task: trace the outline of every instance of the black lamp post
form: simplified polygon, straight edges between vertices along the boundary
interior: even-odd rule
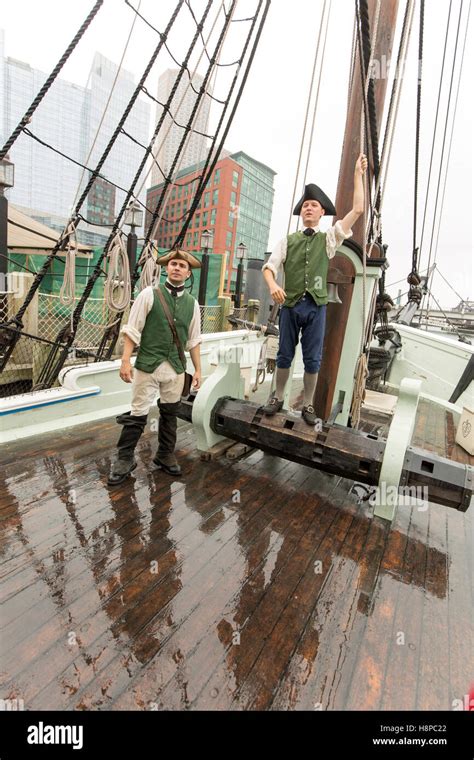
[[[241,308],[242,292],[243,278],[244,262],[246,258],[247,250],[247,246],[242,241],[237,247],[236,252],[236,256],[238,260],[236,287],[235,302],[236,308]]]
[[[5,189],[14,186],[14,165],[9,159],[7,154],[0,162],[0,292],[7,292],[8,253],[8,202],[4,192]]]
[[[143,210],[140,205],[136,200],[132,200],[126,210],[124,218],[124,224],[130,227],[130,231],[127,238],[127,251],[130,273],[133,272],[136,264],[137,246],[137,236],[135,230],[137,228],[141,228],[143,223]]]
[[[209,250],[212,250],[213,242],[213,232],[209,230],[205,230],[201,236],[201,249],[203,253],[201,267],[199,288],[198,301],[201,306],[204,306],[206,301],[207,283],[208,279],[209,259]]]

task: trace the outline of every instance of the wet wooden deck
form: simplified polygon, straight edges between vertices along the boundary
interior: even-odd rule
[[[426,511],[400,507],[392,527],[372,516],[373,509],[350,491],[352,483],[255,451],[241,461],[201,462],[191,426],[180,422],[178,445],[184,477],[176,481],[153,467],[156,433],[147,432],[138,446],[139,467],[119,489],[108,489],[106,481],[119,428],[113,420],[14,443],[4,452],[0,478],[2,633],[2,698],[23,698],[25,709],[356,710],[360,709],[449,710],[468,693],[474,674],[472,624],[472,509],[465,514],[432,505]],[[366,427],[380,427],[380,421],[367,416]]]

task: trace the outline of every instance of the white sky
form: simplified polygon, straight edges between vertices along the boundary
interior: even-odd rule
[[[225,146],[233,151],[242,150],[277,171],[270,247],[286,233],[307,97],[323,0],[273,0],[250,76]],[[473,299],[472,212],[472,35],[470,31],[465,56],[440,231],[437,259],[439,269],[461,296]],[[354,11],[354,0],[332,0],[331,17],[307,182],[317,182],[334,201],[338,175],[347,100],[347,89]],[[411,266],[413,210],[414,152],[418,15],[413,26],[410,52],[383,208],[383,231],[390,262],[386,283],[405,278]],[[6,54],[48,73],[53,67],[93,5],[93,0],[77,0],[73,3],[56,0],[2,2],[0,25],[6,31]],[[444,39],[449,4],[447,0],[426,0],[424,53],[418,243],[420,239]],[[123,0],[106,0],[60,75],[65,79],[85,86],[94,51],[99,51],[118,64],[135,15]],[[123,66],[139,78],[157,41],[157,35],[138,18]],[[179,60],[183,57],[194,28],[188,9],[182,8],[168,44]],[[175,0],[142,0],[140,11],[157,28],[163,30],[176,4]],[[459,10],[463,2],[460,44],[453,88],[453,105],[469,0],[452,0],[452,26],[446,58],[450,69]],[[421,261],[421,270],[427,264],[439,165],[440,138],[437,145],[433,184]],[[221,62],[232,60],[248,24],[234,24]],[[432,291],[444,307],[453,305],[459,300],[436,273]],[[165,52],[160,55],[146,86],[154,93],[158,75],[174,64]],[[250,16],[258,0],[239,0],[235,18]],[[224,93],[230,69],[222,69],[214,94]],[[448,76],[441,103],[440,124],[444,124]],[[190,0],[197,17],[205,6],[203,0]],[[403,282],[391,290],[393,296],[400,286],[404,292],[408,286]],[[405,0],[400,0],[400,19],[405,7]],[[338,209],[340,217],[350,209]],[[219,113],[214,108],[214,122]]]

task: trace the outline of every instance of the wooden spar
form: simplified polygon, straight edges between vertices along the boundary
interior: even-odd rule
[[[327,307],[326,326],[322,362],[314,402],[317,415],[325,420],[329,417],[334,401],[334,393],[352,294],[352,287],[348,285],[338,289],[342,304],[329,303]],[[348,108],[335,204],[338,212],[338,218],[342,218],[352,207],[354,167],[360,151],[360,134],[361,112],[363,105],[360,61],[357,48],[351,94]],[[374,52],[374,61],[378,61],[381,77],[374,78],[377,130],[380,134],[387,84],[387,76],[383,76],[385,69],[381,64],[391,59],[398,10],[399,0],[381,0],[377,36]],[[328,281],[338,280],[337,271],[346,276],[352,276],[353,270],[352,264],[346,257],[337,254],[329,264]],[[353,228],[351,242],[361,255],[364,240],[368,206],[366,198],[366,207],[365,211]],[[373,31],[377,0],[368,0],[370,24]],[[370,165],[370,176],[373,177],[373,164],[369,155]],[[374,246],[373,257],[378,256],[378,249]]]
[[[210,427],[216,434],[282,458],[371,486],[378,486],[387,442],[381,437],[331,423],[324,423],[319,430],[309,426],[299,417],[291,416],[282,411],[270,417],[263,415],[261,406],[256,403],[224,395],[217,400],[210,414]],[[408,447],[399,485],[411,488],[427,487],[430,502],[438,503],[462,511],[468,509],[473,489],[473,479],[472,468],[465,464],[442,457],[430,451]],[[192,422],[194,395],[180,402],[177,417]]]

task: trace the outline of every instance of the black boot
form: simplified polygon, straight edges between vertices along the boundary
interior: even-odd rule
[[[158,401],[160,416],[158,436],[158,450],[153,462],[170,475],[179,476],[183,474],[174,454],[177,436],[177,421],[176,412],[180,402],[166,404]]]
[[[108,485],[117,485],[123,482],[128,476],[137,466],[134,456],[135,448],[142,434],[147,421],[147,415],[139,416],[132,416],[130,411],[121,415],[116,418],[117,423],[123,425],[122,431],[117,445],[118,451],[118,457],[112,467],[108,480]]]

